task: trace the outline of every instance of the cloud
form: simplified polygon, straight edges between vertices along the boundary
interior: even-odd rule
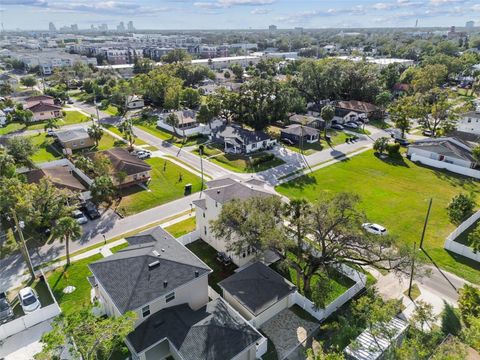
[[[44,7],[42,6],[47,6],[48,4],[46,0],[2,0],[1,3],[3,5],[12,5],[31,6],[39,6]]]
[[[274,4],[276,0],[218,0],[211,2],[195,2],[192,4],[196,7],[204,9],[215,9],[230,8],[236,6],[262,6]]]
[[[98,14],[99,13],[110,15],[151,15],[155,13],[167,11],[170,9],[166,8],[147,7],[134,2],[116,1],[104,1],[90,2],[74,1],[72,2],[64,3],[57,2],[53,3],[49,3],[48,8],[52,11],[81,12]]]
[[[267,14],[271,12],[271,9],[263,8],[256,8],[250,11],[250,13],[254,15],[262,15]]]

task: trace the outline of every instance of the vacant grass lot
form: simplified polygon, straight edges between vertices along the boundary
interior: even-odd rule
[[[148,187],[150,191],[144,189],[139,186],[133,186],[121,191],[122,199],[117,210],[125,216],[137,213],[174,200],[184,196],[184,188],[186,184],[193,184],[192,192],[200,191],[201,185],[201,179],[183,168],[165,159],[156,158],[152,158],[145,161],[152,166],[151,176],[152,178]]]
[[[47,279],[53,293],[63,312],[67,314],[70,314],[90,304],[90,292],[91,286],[86,278],[92,274],[88,268],[88,264],[103,258],[101,254],[97,254],[90,257],[74,262],[73,261],[69,267],[61,267],[51,272],[46,274]],[[63,289],[70,285],[75,286],[76,290],[72,293],[68,294],[63,293]]]
[[[333,192],[350,191],[361,196],[361,205],[370,221],[385,225],[391,234],[409,244],[418,243],[420,239],[429,199],[433,197],[433,204],[424,244],[425,251],[437,265],[472,282],[480,284],[480,264],[446,251],[443,246],[446,237],[455,227],[448,219],[446,207],[453,196],[460,193],[479,192],[480,188],[476,182],[460,176],[417,165],[406,159],[388,159],[384,161],[375,157],[372,151],[367,151],[353,158],[317,171],[312,174],[278,186],[277,191],[291,198],[305,198],[313,201],[322,196],[322,191]]]
[[[162,140],[166,141],[179,147],[183,147],[192,146],[204,143],[209,139],[205,136],[201,135],[197,136],[193,136],[184,138],[180,129],[178,130],[178,134],[174,134],[162,129],[158,128],[155,124],[144,123],[140,123],[135,125],[139,128]]]
[[[191,232],[195,230],[196,226],[196,219],[194,215],[193,215],[187,219],[184,220],[169,226],[164,229],[169,232],[173,237],[178,238]]]
[[[272,160],[261,163],[255,166],[251,166],[251,161],[262,156],[266,155],[266,153],[257,153],[249,156],[233,154],[222,154],[215,156],[209,158],[209,161],[213,162],[225,168],[235,172],[244,173],[250,173],[259,172],[284,164],[284,161],[276,157]]]
[[[103,124],[102,127],[106,128],[106,129],[115,134],[124,138],[124,136],[123,134],[116,126],[107,124]],[[147,143],[141,139],[137,137],[136,138],[134,144],[135,145],[146,145]],[[155,149],[156,151],[156,148]]]
[[[303,146],[303,153],[306,155],[310,155],[318,151],[321,151],[345,143],[345,140],[351,136],[342,131],[328,130],[326,134],[332,138],[329,144],[323,137],[323,132],[321,132],[321,138],[320,142],[312,143],[305,143]],[[285,146],[289,149],[296,152],[300,152],[299,145],[293,146]]]

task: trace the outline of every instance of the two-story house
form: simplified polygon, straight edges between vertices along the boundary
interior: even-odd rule
[[[212,270],[160,226],[126,239],[130,243],[128,247],[110,256],[90,264],[89,267],[93,275],[89,279],[94,289],[96,297],[108,316],[118,316],[132,310],[137,316],[134,331],[127,336],[126,343],[134,360],[155,360],[164,359],[170,356],[175,359],[188,360],[200,359],[223,360],[233,359],[252,360],[264,354],[257,354],[257,349],[263,349],[266,339],[239,314],[221,298],[209,302],[208,285],[208,276]]]
[[[457,131],[463,132],[471,134],[480,135],[480,108],[475,111],[472,111],[462,114],[457,123]]]
[[[242,183],[229,178],[224,179],[213,180],[207,183],[208,189],[204,191],[204,198],[192,202],[196,207],[196,228],[202,240],[206,242],[218,251],[224,253],[231,258],[232,262],[241,267],[255,259],[257,254],[255,248],[246,248],[243,253],[238,255],[228,249],[228,240],[215,236],[211,230],[211,221],[216,220],[221,212],[223,205],[232,200],[246,200],[255,197],[266,197],[275,196],[274,192],[266,188],[264,184],[256,180],[252,180],[248,182]],[[229,241],[234,241],[234,239],[230,239]]]

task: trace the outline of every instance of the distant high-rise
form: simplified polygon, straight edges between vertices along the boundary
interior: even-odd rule
[[[269,28],[270,31],[276,31],[277,30],[277,26],[275,25],[270,25]]]
[[[131,32],[135,31],[135,28],[132,21],[129,21],[127,25],[127,29],[130,33]]]
[[[473,28],[474,28],[475,24],[475,22],[473,21],[468,21],[467,23],[466,21],[465,27],[470,29]]]
[[[107,31],[108,29],[108,28],[107,24],[102,24],[99,26],[99,30],[103,31]]]
[[[71,30],[74,31],[78,31],[78,25],[76,24],[72,24],[71,26]]]
[[[122,32],[126,31],[125,30],[125,27],[124,22],[120,22],[119,26],[118,24],[117,27],[117,31]]]
[[[53,22],[50,22],[49,25],[49,31],[52,32],[56,32],[56,28]]]

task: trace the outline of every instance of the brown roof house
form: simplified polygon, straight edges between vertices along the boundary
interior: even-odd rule
[[[60,165],[47,168],[34,169],[25,173],[24,173],[29,183],[39,183],[42,179],[47,178],[51,181],[54,186],[60,189],[65,189],[76,192],[82,192],[88,190],[84,184],[76,175],[74,171],[70,167],[66,165],[64,166]]]
[[[348,101],[338,101],[336,105],[336,110],[335,115],[342,118],[352,112],[359,114],[365,114],[369,118],[376,118],[381,116],[381,112],[379,108],[375,105],[370,103],[354,100]]]
[[[120,188],[131,186],[136,184],[147,183],[150,179],[151,166],[144,161],[131,154],[126,150],[122,148],[113,148],[111,149],[89,154],[88,156],[92,158],[98,154],[102,154],[109,158],[112,164],[112,171],[111,175],[114,185]],[[122,173],[122,177],[118,175]]]
[[[76,128],[74,129],[70,129],[56,132],[57,142],[64,148],[73,150],[87,148],[95,146],[95,141],[90,136],[85,128]]]
[[[54,104],[54,98],[50,96],[44,95],[39,95],[26,98],[26,104],[25,108],[33,112],[33,121],[41,121],[49,119],[61,117],[62,115],[62,108]]]

